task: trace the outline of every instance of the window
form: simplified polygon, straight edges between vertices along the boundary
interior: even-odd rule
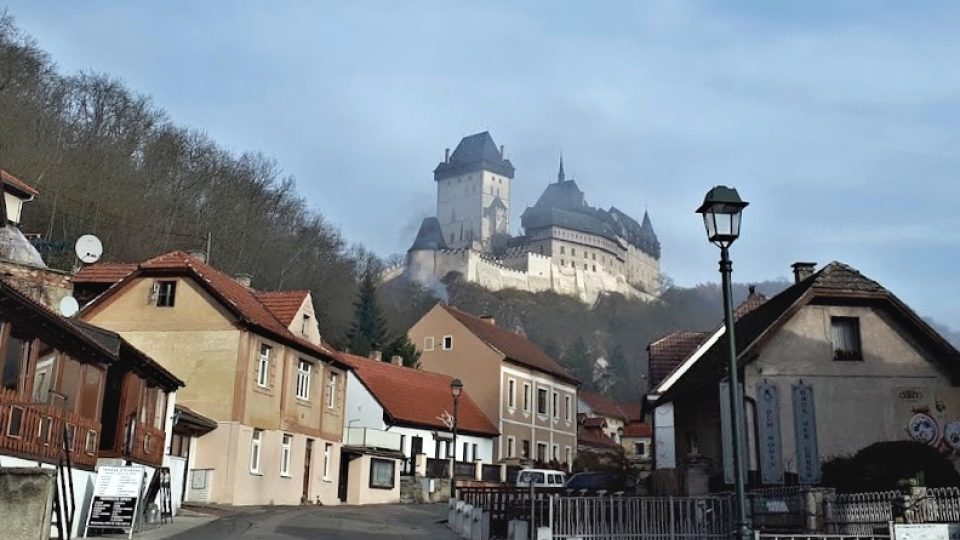
[[[572,465],[572,450],[570,446],[566,446],[565,449],[565,463],[567,464],[568,470]]]
[[[327,407],[331,409],[335,408],[336,402],[336,398],[338,379],[338,374],[332,371],[329,375],[327,387]]]
[[[298,361],[298,366],[296,384],[296,397],[303,400],[309,400],[310,390],[311,367],[309,362],[302,359]]]
[[[645,455],[645,443],[643,442],[635,442],[634,445],[635,454],[641,456]]]
[[[280,475],[289,478],[290,474],[291,448],[293,436],[285,433],[282,438],[281,455],[281,468]]]
[[[542,463],[546,461],[547,449],[547,443],[537,443],[537,455],[536,460]]]
[[[331,455],[333,445],[330,443],[325,443],[324,449],[323,460],[323,479],[330,482]]]
[[[443,339],[442,346],[443,350],[450,350],[452,349],[453,341],[453,337],[451,336],[444,336]]]
[[[588,270],[588,264],[586,263],[584,263],[583,268],[584,266],[584,270]]]
[[[575,257],[576,256],[576,252],[575,248],[572,248],[571,251],[571,256]]]
[[[859,323],[858,317],[831,317],[831,325],[834,360],[863,360],[862,356]]]
[[[530,441],[528,440],[523,440],[522,449],[522,453],[521,457],[526,458],[530,457]]]
[[[470,447],[468,442],[464,442],[462,446],[462,453],[461,457],[463,462],[468,462],[472,461],[470,454],[469,456],[469,451]]]
[[[560,261],[561,266],[565,266],[565,261],[566,260],[562,259]]]
[[[592,254],[592,260],[596,261],[597,259],[596,254],[594,251]]]
[[[473,445],[472,443],[472,450],[471,455],[474,461],[476,461],[480,459],[478,456],[478,444],[474,443]]]
[[[508,389],[507,404],[510,409],[515,409],[515,391],[516,381],[513,379],[508,379]]]
[[[564,246],[560,246],[560,254],[565,254],[565,248]]]
[[[569,395],[564,397],[565,421],[571,421],[571,398]]]
[[[430,336],[432,337],[425,337],[424,340],[424,351],[433,351],[435,342],[434,337]]]
[[[555,461],[559,462],[560,454],[560,446],[556,444],[555,443],[552,447],[552,460]]]
[[[262,430],[254,429],[252,437],[251,447],[250,470],[251,474],[260,474],[260,469],[262,434]]]
[[[508,458],[515,457],[515,450],[516,452],[515,443],[515,438],[512,436],[507,436],[507,445],[506,454]]]
[[[302,318],[301,327],[301,333],[304,337],[309,335],[310,324],[311,320],[311,316],[307,314],[303,314]]]
[[[24,358],[29,358],[29,341],[14,335],[16,329],[11,327],[8,323],[6,327],[10,328],[7,338],[2,370],[2,387],[9,390],[18,391],[21,385],[21,377],[24,371]]]
[[[559,395],[555,391],[552,395],[552,410],[554,419],[559,419],[560,415],[559,410]]]
[[[258,386],[265,388],[269,386],[269,367],[271,347],[262,343],[258,360],[257,381]]]
[[[379,489],[393,489],[395,482],[395,471],[394,460],[371,458],[371,466],[369,487]]]
[[[529,383],[523,383],[523,410],[528,413],[531,409],[531,396],[530,391],[531,393],[531,388]]]
[[[542,388],[537,388],[537,413],[543,415],[547,415],[547,390]]]
[[[155,287],[156,307],[173,307],[175,303],[176,286],[177,282],[175,281],[157,281]]]

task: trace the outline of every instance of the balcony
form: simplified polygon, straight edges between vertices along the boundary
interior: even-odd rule
[[[136,425],[133,434],[132,441],[128,441],[125,454],[130,460],[156,467],[162,466],[165,438],[165,431],[151,426]]]
[[[8,390],[0,390],[0,452],[22,458],[56,464],[61,457],[64,436],[67,437],[72,464],[78,467],[92,469],[96,463],[100,427],[99,423],[58,407],[46,404],[18,401],[20,398],[16,392]]]
[[[402,435],[378,429],[359,427],[346,428],[343,445],[348,446],[384,450],[397,451],[401,451],[401,445]]]

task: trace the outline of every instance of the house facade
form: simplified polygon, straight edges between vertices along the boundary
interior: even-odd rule
[[[496,325],[492,318],[480,318],[451,306],[438,304],[410,329],[409,337],[421,352],[420,361],[422,369],[461,379],[480,409],[495,425],[500,435],[494,444],[494,460],[571,466],[576,453],[578,380],[526,338]],[[462,458],[461,451],[457,449],[457,460]]]
[[[875,442],[901,440],[922,441],[955,460],[960,446],[960,353],[891,292],[847,265],[834,262],[815,272],[812,263],[795,263],[796,284],[744,312],[736,321],[737,348],[745,402],[748,451],[746,457],[752,483],[770,485],[789,483],[814,484],[820,481],[821,463],[833,457],[851,454]],[[671,426],[673,453],[662,458],[681,468],[689,456],[705,459],[711,476],[719,481],[732,482],[730,441],[721,435],[729,432],[729,415],[725,414],[726,396],[723,391],[725,341],[722,328],[713,333],[659,383],[652,394],[659,469],[661,458],[661,425]]]
[[[609,398],[598,393],[581,389],[578,395],[578,412],[589,418],[601,418],[605,421],[602,429],[605,435],[616,442],[620,442],[627,420],[626,416],[620,405]]]
[[[105,289],[81,310],[83,320],[115,331],[183,379],[187,385],[178,399],[182,406],[217,423],[217,428],[193,440],[189,468],[188,500],[237,505],[268,504],[294,504],[304,501],[335,504],[346,500],[346,486],[338,484],[347,369],[337,358],[334,351],[321,344],[309,292],[264,293],[250,288],[249,279],[231,277],[184,252],[173,252],[142,262],[124,274],[131,266],[92,265],[77,274],[78,287]]]

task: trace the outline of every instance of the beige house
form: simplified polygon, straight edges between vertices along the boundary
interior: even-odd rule
[[[579,381],[526,338],[498,326],[491,317],[480,318],[451,306],[438,304],[410,329],[409,337],[421,352],[420,362],[422,369],[460,378],[478,406],[497,427],[500,436],[494,443],[494,457],[496,461],[510,460],[571,465],[576,454],[577,412],[577,389]],[[457,448],[457,460],[463,458]]]
[[[955,460],[960,448],[960,353],[891,292],[847,265],[834,262],[815,272],[813,263],[795,263],[796,284],[743,313],[736,322],[736,335],[745,401],[749,469],[760,484],[775,485],[791,481],[812,485],[820,481],[821,463],[833,457],[851,454],[877,441],[914,440],[931,446]],[[709,463],[709,474],[732,483],[732,442],[721,435],[730,432],[725,393],[720,392],[725,362],[723,328],[710,335],[654,388],[651,403],[654,409],[657,469],[667,462],[682,469],[692,455],[698,463]]]
[[[336,505],[345,498],[346,486],[338,485],[347,368],[338,360],[335,352],[321,344],[309,292],[261,292],[250,288],[248,279],[235,279],[185,253],[172,252],[135,265],[92,265],[75,276],[78,295],[104,289],[80,312],[84,320],[115,331],[187,383],[178,396],[178,404],[216,421],[217,428],[190,442],[187,500],[239,505],[294,504],[305,501]]]

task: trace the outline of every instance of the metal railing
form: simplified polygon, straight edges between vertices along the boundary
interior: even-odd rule
[[[919,491],[916,498],[912,500],[904,510],[904,518],[911,523],[960,523],[960,487],[949,487],[945,488],[929,488]]]
[[[364,427],[349,427],[344,430],[345,432],[343,445],[390,450],[401,451],[402,435],[384,430]]]
[[[898,501],[902,501],[903,495],[897,491],[849,494],[835,494],[826,498],[824,502],[824,515],[826,532],[830,534],[837,534],[867,536],[887,534],[883,531],[889,531],[889,523],[894,520],[894,504]]]
[[[808,516],[808,512],[805,499],[809,492],[810,488],[806,486],[790,486],[765,488],[751,490],[748,494],[749,507],[755,529],[766,531],[788,531],[792,532],[806,530]]]

